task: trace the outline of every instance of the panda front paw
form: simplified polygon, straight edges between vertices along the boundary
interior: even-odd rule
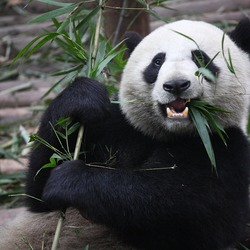
[[[72,115],[78,118],[80,122],[84,124],[88,123],[97,122],[103,120],[109,116],[110,114],[111,105],[107,90],[104,85],[95,80],[87,78],[77,78],[72,85],[72,87],[77,88],[80,94],[79,99],[80,97],[79,105],[77,105],[75,110],[72,113]]]
[[[70,117],[82,124],[87,124],[102,121],[110,115],[111,104],[109,98],[108,93],[104,85],[95,80],[84,77],[80,77],[75,79],[73,83],[60,94],[51,104],[48,110],[52,121],[55,121],[63,117],[63,118]]]
[[[80,178],[82,171],[84,167],[84,163],[78,159],[74,161],[68,161],[63,163],[51,171],[50,176],[44,188],[43,193],[42,199],[45,203],[49,210],[63,210],[73,205],[75,197],[77,194],[77,190],[75,190],[78,182],[78,178]]]

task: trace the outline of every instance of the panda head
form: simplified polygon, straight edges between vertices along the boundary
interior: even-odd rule
[[[119,96],[122,111],[133,126],[149,136],[163,138],[170,133],[189,133],[195,129],[188,113],[187,105],[189,101],[193,99],[203,100],[230,113],[220,113],[218,119],[223,127],[238,126],[245,131],[247,122],[249,99],[250,63],[249,55],[250,49],[250,24],[249,20],[239,23],[235,30],[223,38],[224,32],[215,26],[204,22],[183,20],[168,24],[157,29],[141,40],[133,34],[128,39],[128,44],[132,52],[125,67],[122,77]],[[197,76],[196,72],[200,66],[201,59],[209,71],[214,75],[216,80],[212,81],[206,77]],[[231,60],[235,73],[230,72],[227,63]]]

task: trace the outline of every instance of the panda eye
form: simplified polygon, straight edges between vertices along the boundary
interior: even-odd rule
[[[154,60],[154,64],[156,67],[160,67],[162,65],[163,61],[161,58],[157,58]]]
[[[144,71],[143,74],[145,82],[149,83],[150,84],[154,83],[157,80],[158,74],[163,63],[164,63],[166,54],[164,53],[160,53],[156,54]]]
[[[206,66],[207,62],[208,64],[210,59],[203,51],[199,50],[194,50],[196,51],[192,51],[192,59],[195,63],[197,66],[198,67],[202,67]]]
[[[158,54],[154,57],[152,61],[153,65],[157,68],[161,67],[165,59],[165,53],[160,53]]]
[[[220,71],[220,70],[211,59],[204,51],[199,50],[195,50],[191,52],[192,54],[192,59],[194,63],[195,63],[198,68],[204,67],[210,71],[215,77],[217,77]],[[211,82],[212,81],[205,76],[204,78],[209,82]]]

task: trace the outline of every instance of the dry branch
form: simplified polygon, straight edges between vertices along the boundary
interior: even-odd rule
[[[30,119],[31,119],[33,114],[29,108],[30,107],[23,107],[21,108],[0,108],[0,125],[17,123],[18,122],[26,121]]]
[[[48,28],[51,23],[52,22],[44,22],[42,23],[28,24],[14,25],[5,27],[1,27],[0,32],[0,37],[2,37],[8,35],[18,35],[24,33],[30,35],[39,35],[43,29]]]
[[[43,88],[40,89],[14,93],[12,94],[7,94],[0,97],[0,108],[13,107],[13,108],[18,107],[22,107],[29,106],[32,104],[40,103],[38,102],[40,101],[42,96],[46,93],[47,89],[41,89]],[[47,98],[53,98],[54,96],[55,95],[51,94],[47,96],[45,97]]]

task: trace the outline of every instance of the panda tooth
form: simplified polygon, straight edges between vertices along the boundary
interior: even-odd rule
[[[188,117],[188,111],[189,113],[188,107],[185,108],[183,112],[179,113],[177,113],[172,109],[168,107],[167,106],[166,112],[167,110],[167,116],[170,118],[184,118]]]
[[[182,114],[183,114],[183,117],[187,117],[189,112],[189,111],[188,107],[186,107]]]
[[[174,113],[172,111],[168,106],[166,110],[167,112],[167,116],[171,118],[172,117],[174,117]]]

